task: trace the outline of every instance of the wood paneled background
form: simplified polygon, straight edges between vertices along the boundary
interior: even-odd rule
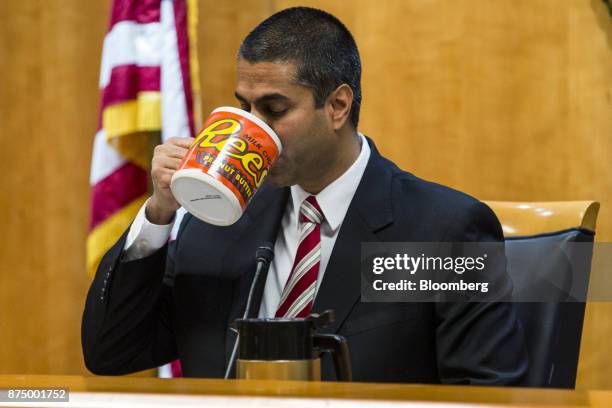
[[[339,16],[354,33],[362,54],[364,100],[360,130],[373,137],[381,151],[403,167],[419,176],[458,188],[485,200],[556,200],[595,199],[603,203],[598,224],[598,241],[612,241],[612,18],[601,0],[382,0],[323,1],[305,0],[298,3],[323,8]],[[99,98],[97,86],[102,40],[106,30],[109,5],[104,1],[57,0],[52,1],[0,1],[0,237],[0,373],[84,374],[80,345],[80,318],[88,284],[84,254],[89,206],[89,166]],[[219,105],[233,104],[235,54],[242,37],[262,19],[278,9],[299,4],[292,0],[235,0],[231,2],[200,0],[199,44],[204,113]],[[612,388],[612,358],[608,352],[612,335],[612,303],[588,304],[578,379],[579,388]]]

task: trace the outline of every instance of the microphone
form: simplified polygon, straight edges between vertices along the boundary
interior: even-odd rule
[[[248,318],[252,304],[252,299],[255,287],[260,280],[260,276],[265,281],[270,264],[274,257],[273,247],[271,243],[265,241],[256,251],[255,257],[257,262],[256,271],[250,287],[245,310],[242,318],[244,319]],[[228,379],[236,360],[239,341],[237,334],[231,356],[226,369],[224,379]]]
[[[259,262],[265,262],[269,265],[273,259],[274,258],[274,254],[272,246],[272,244],[268,242],[266,242],[256,250],[256,260]]]
[[[256,250],[256,254],[255,255],[257,263],[256,271],[250,288],[245,311],[243,317],[244,318],[248,318],[252,304],[252,296],[255,288],[257,284],[260,279],[260,275],[264,275],[263,279],[265,280],[270,264],[274,258],[274,254],[272,244],[268,242],[266,242]]]

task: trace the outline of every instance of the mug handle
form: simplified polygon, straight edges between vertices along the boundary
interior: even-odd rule
[[[336,374],[339,381],[352,381],[352,370],[351,368],[349,351],[346,339],[342,336],[333,334],[315,334],[313,337],[313,346],[321,353],[327,352],[332,354]]]

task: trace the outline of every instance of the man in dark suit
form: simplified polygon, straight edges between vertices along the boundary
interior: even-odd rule
[[[267,278],[256,293],[254,313],[260,317],[299,316],[333,308],[337,320],[325,330],[347,336],[355,381],[497,384],[518,384],[527,369],[527,356],[521,329],[510,304],[495,302],[433,303],[369,303],[360,301],[360,251],[362,242],[472,242],[504,240],[499,222],[487,206],[464,194],[420,179],[401,170],[380,155],[373,142],[357,132],[361,98],[359,54],[351,34],[335,17],[315,9],[297,8],[281,11],[260,24],[244,41],[239,53],[236,95],[242,107],[271,125],[283,143],[283,152],[240,220],[230,227],[215,227],[186,214],[174,242],[166,243],[178,205],[169,188],[170,179],[191,141],[176,138],[157,148],[152,163],[153,193],[132,225],[103,259],[88,294],[81,330],[86,367],[98,374],[122,374],[155,367],[180,357],[186,377],[223,377],[235,337],[228,325],[244,312],[248,290],[255,273],[255,249],[266,241],[274,242],[275,257]],[[300,226],[309,207],[320,215],[309,231],[316,231],[315,244],[309,251],[307,261],[295,262],[304,240]],[[295,276],[310,280],[292,300]],[[322,378],[334,379],[330,361],[323,360]],[[506,277],[499,295],[507,295],[512,289]]]

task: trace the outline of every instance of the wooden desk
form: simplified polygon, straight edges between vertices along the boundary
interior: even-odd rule
[[[155,406],[194,406],[198,405],[230,407],[235,406],[265,406],[269,408],[286,406],[299,407],[352,407],[360,405],[382,407],[420,406],[433,407],[497,406],[532,407],[612,407],[612,391],[574,391],[539,389],[450,386],[431,386],[390,384],[268,381],[188,379],[171,379],[119,377],[39,376],[25,375],[0,375],[0,389],[47,388],[70,388],[71,403],[62,405],[58,403],[44,405],[26,404],[30,406],[138,406],[151,405],[151,401],[155,401]]]

